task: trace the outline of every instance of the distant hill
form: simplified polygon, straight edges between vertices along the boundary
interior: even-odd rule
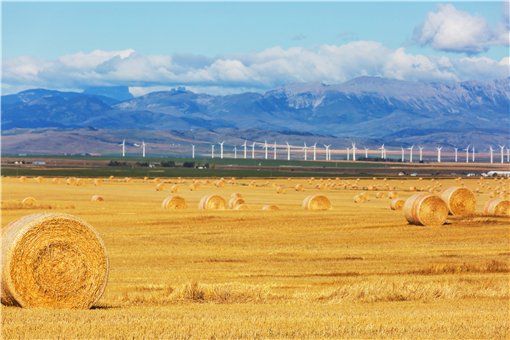
[[[123,101],[132,99],[135,97],[129,92],[129,88],[125,86],[118,86],[114,87],[96,87],[85,89],[82,94],[98,95],[114,99],[120,102]]]

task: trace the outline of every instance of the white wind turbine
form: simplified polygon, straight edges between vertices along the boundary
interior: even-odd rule
[[[401,158],[402,162],[406,161],[404,159],[405,155],[405,151],[403,147],[401,146],[402,155]]]
[[[329,160],[329,147],[332,145],[324,145],[326,149],[326,160]]]
[[[237,159],[237,147],[235,144],[233,151],[234,151],[235,159]]]
[[[247,143],[246,139],[243,145],[242,145],[244,148],[244,159],[246,159],[247,155]]]
[[[381,148],[379,148],[381,151],[381,158],[384,159],[385,159],[385,152],[384,143],[383,143]]]
[[[475,148],[473,145],[472,154],[472,161],[475,162]]]
[[[192,158],[195,158],[195,145],[192,145]]]
[[[349,153],[350,149],[350,148],[347,147],[346,149],[347,151],[347,159],[349,162],[350,158],[350,151]]]
[[[286,140],[288,155],[288,159],[286,160],[290,160],[290,146],[288,142]]]
[[[455,162],[457,162],[457,158],[458,148],[454,148],[455,152]]]
[[[119,146],[122,146],[122,157],[125,157],[125,139],[124,139],[122,144],[119,144]]]
[[[255,141],[252,145],[252,159],[256,158],[254,157],[255,155],[255,146],[256,142]]]
[[[441,149],[444,147],[436,147],[436,148],[438,152],[438,162],[441,162]]]
[[[220,146],[220,158],[223,159],[223,145],[225,141],[222,142],[217,144],[221,145]]]
[[[313,147],[314,153],[314,162],[316,159],[316,148],[317,142],[316,142]]]
[[[352,160],[355,161],[356,161],[356,149],[355,144],[356,143],[352,142],[352,153],[353,155]]]
[[[215,145],[211,143],[212,150],[211,157],[212,155],[212,159],[214,159],[214,147]]]
[[[268,155],[268,147],[266,139],[264,145],[262,148],[263,149],[265,149],[265,158],[267,161]]]
[[[142,153],[143,155],[141,156],[145,157],[145,151],[146,145],[143,140],[141,147],[142,149]]]
[[[505,145],[501,146],[500,144],[499,146],[501,149],[501,162],[503,165],[504,161],[504,151]]]
[[[413,162],[412,157],[412,153],[414,146],[415,145],[411,146],[412,147],[408,148],[410,151],[410,162],[412,163]]]
[[[490,147],[490,162],[492,165],[493,161],[493,150],[491,145]]]
[[[466,163],[469,163],[469,149],[470,145],[467,145],[469,146],[465,149],[464,149],[466,152]]]
[[[365,147],[364,146],[365,152],[365,158],[368,159],[368,152],[369,148]]]
[[[304,150],[304,159],[306,162],[307,158],[307,150],[310,149],[310,148],[306,146],[306,142],[304,142],[304,148],[301,150]]]
[[[420,146],[419,145],[420,155],[420,163],[422,160],[422,150],[425,148]]]
[[[275,140],[273,148],[274,152],[274,160],[278,159],[277,158],[277,145]]]

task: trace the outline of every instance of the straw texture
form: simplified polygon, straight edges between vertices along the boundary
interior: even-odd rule
[[[175,185],[171,187],[171,192],[174,193],[179,193],[180,191],[180,187],[177,185]]]
[[[79,179],[76,181],[76,185],[79,186],[84,186],[85,184],[85,180],[83,179]]]
[[[102,179],[94,179],[94,185],[97,186],[101,186],[102,184]]]
[[[27,177],[23,176],[22,175],[19,179],[20,183],[27,183],[28,180]]]
[[[28,198],[23,199],[22,204],[25,206],[33,206],[37,204],[37,203],[36,199],[35,199],[31,197],[26,197]]]
[[[303,191],[304,188],[302,184],[298,184],[295,186],[295,190],[298,191]]]
[[[185,199],[179,196],[168,196],[162,203],[162,208],[165,209],[187,209],[187,205]]]
[[[225,201],[221,196],[215,195],[207,195],[202,198],[199,203],[199,209],[214,210],[224,210],[226,209],[226,205]]]
[[[242,198],[242,194],[235,192],[231,194],[231,198]]]
[[[104,201],[103,197],[99,195],[94,195],[91,200],[93,202],[100,202]]]
[[[458,187],[451,187],[443,190],[439,193],[439,197],[445,202],[451,215],[469,215],[475,212],[476,201],[476,197],[474,193],[470,190],[466,188]]]
[[[241,198],[231,198],[228,205],[230,209],[234,209],[237,205],[243,204],[246,202]]]
[[[236,205],[234,208],[234,210],[250,210],[250,207],[246,204],[238,204],[240,205]]]
[[[42,184],[44,179],[42,178],[44,177],[39,176],[37,177],[35,177],[35,182],[38,184]]]
[[[390,206],[391,210],[402,210],[404,209],[405,201],[401,199],[396,198],[391,201],[390,202]]]
[[[58,178],[54,178],[52,181],[53,184],[58,185],[60,183],[60,179]]]
[[[264,210],[281,210],[277,207],[279,206],[273,205],[266,205],[261,209]]]
[[[484,214],[489,215],[495,215],[506,216],[510,215],[510,201],[499,199],[495,198],[497,199],[492,199],[487,202],[484,207]]]
[[[406,202],[404,206],[404,214],[407,221],[411,224],[427,226],[440,226],[445,223],[448,215],[448,209],[445,202],[440,197],[427,193],[419,193],[410,197]]]
[[[156,191],[165,191],[166,189],[166,187],[164,183],[160,183],[156,185]]]
[[[103,293],[107,283],[109,268],[109,261],[106,247],[97,232],[86,222],[74,216],[60,213],[39,213],[25,216],[13,222],[2,230],[2,241],[1,298],[2,304],[10,306],[20,306],[26,308],[57,308],[88,309],[96,303]]]
[[[328,210],[332,208],[331,204],[328,198],[322,195],[311,195],[307,197],[306,197],[302,205],[303,209],[308,210]]]
[[[392,192],[389,192],[388,197],[390,199],[394,199],[398,198],[398,193],[394,191],[390,191]]]
[[[281,186],[279,186],[276,190],[277,193],[280,194],[285,194],[285,187]]]

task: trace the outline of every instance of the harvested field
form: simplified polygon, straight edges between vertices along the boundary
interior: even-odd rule
[[[352,198],[370,185],[389,184],[403,201],[414,195],[407,188],[425,186],[418,179],[404,180],[360,179],[357,184],[360,189],[345,189],[340,184],[325,191],[314,188],[317,181],[309,183],[303,178],[290,180],[286,195],[278,195],[270,185],[250,187],[251,179],[237,179],[223,188],[206,184],[197,191],[183,190],[180,195],[187,202],[187,209],[162,209],[162,203],[170,194],[154,190],[153,179],[135,179],[132,184],[105,179],[101,186],[86,185],[79,188],[68,185],[54,185],[50,179],[38,184],[33,180],[23,183],[17,177],[2,179],[2,227],[23,216],[46,211],[46,206],[60,207],[52,211],[72,214],[91,224],[104,241],[110,260],[109,280],[104,293],[91,310],[30,309],[2,306],[2,339],[102,338],[107,339],[144,338],[414,338],[509,338],[509,253],[508,216],[483,215],[484,206],[489,200],[490,190],[481,190],[476,200],[475,213],[468,215],[449,215],[444,226],[419,226],[408,224],[403,211],[391,210],[388,199],[373,199],[357,205]],[[242,195],[251,210],[198,210],[199,201],[206,195],[218,195],[228,203],[234,191]],[[308,212],[301,207],[306,196],[325,194],[334,209]],[[3,209],[4,202],[20,202],[27,197],[36,197],[41,207]],[[479,179],[463,179],[466,188],[474,190]],[[439,179],[444,189],[456,185],[456,181]],[[108,197],[103,203],[90,202],[93,195]],[[268,205],[277,205],[279,209],[271,212],[261,210]],[[384,192],[388,198],[389,190],[378,186],[376,192]],[[293,190],[296,184],[302,184],[305,192]],[[509,180],[499,185],[508,188]],[[348,182],[341,178],[336,182]]]

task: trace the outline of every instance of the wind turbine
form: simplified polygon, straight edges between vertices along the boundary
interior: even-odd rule
[[[255,146],[256,142],[255,141],[252,145],[252,159],[256,158],[253,156],[255,156],[254,149],[255,151]]]
[[[122,157],[125,157],[125,139],[124,139],[122,144],[119,144],[119,146],[122,146]]]
[[[475,148],[473,145],[472,154],[472,161],[475,162]]]
[[[246,159],[247,155],[247,141],[245,140],[244,144],[241,146],[244,146],[244,159]]]
[[[212,150],[212,154],[210,155],[212,155],[212,159],[214,159],[214,147],[215,145],[211,143]]]
[[[273,148],[274,152],[274,160],[278,159],[277,158],[277,145],[275,140]]]
[[[223,159],[223,145],[225,141],[222,142],[217,144],[221,145],[220,146],[220,158]]]
[[[468,147],[465,149],[464,149],[466,152],[466,163],[469,163],[469,147],[471,145],[468,145]]]
[[[502,145],[498,146],[501,148],[501,162],[503,165],[504,161],[504,151],[505,145],[501,146]]]
[[[510,163],[510,150],[508,147],[507,150],[507,163]]]
[[[310,148],[306,146],[306,142],[304,142],[304,148],[301,150],[304,150],[305,154],[304,152],[304,159],[306,162],[307,158],[307,150]]]
[[[457,156],[458,148],[454,148],[455,152],[455,162],[457,162]]]
[[[350,160],[350,152],[349,154],[350,149],[348,147],[346,148],[347,152],[347,160]]]
[[[326,160],[329,160],[329,147],[332,145],[324,145],[326,149]]]
[[[290,160],[290,146],[288,142],[286,140],[288,155],[288,160]]]
[[[383,143],[381,148],[379,148],[381,151],[381,158],[384,159],[385,159],[385,152],[384,143]]]
[[[409,148],[408,148],[410,151],[410,162],[412,162],[412,153],[414,145],[412,146]]]
[[[441,149],[444,147],[436,147],[436,148],[438,152],[438,162],[441,162]]]
[[[317,142],[316,142],[313,147],[314,151],[314,162],[316,159],[316,146]]]
[[[403,147],[401,146],[402,155],[401,158],[402,162],[406,161],[404,159],[405,155],[405,151]]]
[[[365,147],[364,146],[365,150],[365,158],[368,159],[368,152],[369,148]]]
[[[235,145],[233,150],[235,155],[235,159],[237,159],[237,146]]]
[[[425,148],[420,146],[419,145],[420,155],[420,163],[422,160],[422,150]]]
[[[192,145],[192,158],[195,158],[195,145]]]
[[[493,150],[491,145],[490,147],[490,159],[491,165],[493,162]]]
[[[265,158],[267,161],[268,155],[268,147],[266,139],[264,145],[262,148],[263,149],[265,149]]]
[[[145,157],[145,153],[146,143],[145,145],[144,140],[141,146],[143,155],[143,157]]]
[[[353,159],[353,161],[356,161],[356,149],[355,144],[353,141],[352,143]]]

